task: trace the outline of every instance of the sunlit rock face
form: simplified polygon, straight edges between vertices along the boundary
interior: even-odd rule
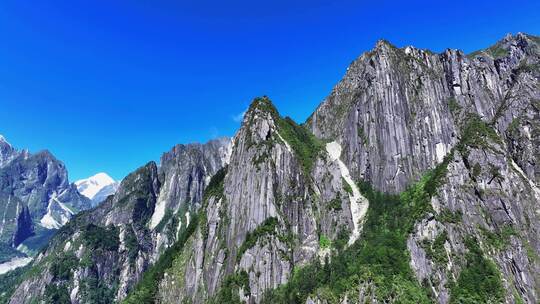
[[[356,179],[368,181],[381,192],[400,193],[449,155],[450,159],[443,184],[431,201],[433,212],[417,224],[407,243],[411,258],[411,268],[438,304],[456,301],[456,288],[451,289],[467,266],[466,254],[470,252],[465,243],[472,238],[481,243],[480,249],[493,261],[503,277],[504,295],[501,300],[509,303],[538,302],[540,289],[538,257],[540,242],[538,237],[540,201],[539,179],[540,91],[539,77],[540,38],[520,33],[516,35],[509,35],[490,48],[467,55],[458,50],[447,50],[440,54],[409,47],[399,49],[381,40],[374,49],[354,61],[343,79],[309,119],[308,124],[318,137],[340,141],[343,147],[343,159]],[[359,298],[375,300],[373,286],[359,285]],[[321,298],[309,300],[326,304]]]
[[[11,303],[23,303],[35,298],[47,297],[47,286],[69,289],[69,297],[73,303],[85,303],[96,300],[96,294],[108,301],[123,299],[138,281],[142,275],[176,239],[181,231],[189,225],[190,215],[197,212],[201,204],[202,194],[211,177],[229,161],[231,146],[231,141],[227,138],[221,138],[202,144],[176,145],[173,149],[162,156],[160,166],[152,162],[140,168],[123,179],[115,193],[93,209],[78,215],[65,225],[51,241],[47,249],[33,261],[32,266],[42,267],[42,276],[33,276],[23,282],[17,289],[11,299]],[[66,282],[65,278],[53,275],[60,262],[64,263],[68,259],[76,260],[72,270],[73,274]],[[88,282],[100,282],[99,286],[90,286]],[[81,188],[81,192],[88,194],[89,187]],[[78,185],[89,184],[87,180]],[[96,195],[100,192],[93,189]]]
[[[75,186],[69,182],[67,170],[63,163],[58,160],[48,151],[43,151],[33,154],[25,150],[19,151],[14,148],[6,141],[4,137],[0,136],[0,241],[15,247],[23,245],[23,252],[33,253],[46,243],[51,234],[49,230],[56,229],[67,223],[74,214],[91,207],[90,200],[79,194]]]
[[[399,192],[428,169],[441,162],[443,158],[458,141],[460,132],[456,111],[478,114],[485,121],[496,120],[498,132],[503,132],[512,121],[512,114],[517,115],[538,96],[537,81],[533,73],[523,72],[529,67],[534,67],[538,57],[537,42],[533,36],[520,34],[507,37],[488,50],[468,56],[458,50],[449,49],[440,54],[411,47],[397,48],[385,41],[379,41],[373,50],[364,54],[352,63],[344,77],[308,120],[309,125],[315,135],[321,138],[336,139],[343,145],[343,158],[355,178],[361,178],[370,182],[379,189],[386,192]],[[514,105],[500,112],[501,107],[507,101]],[[499,58],[489,55],[497,50]],[[527,164],[527,171],[531,174],[534,170]],[[532,152],[525,152],[527,158]]]
[[[346,167],[340,165],[338,144],[331,145],[330,151],[304,128],[281,116],[267,96],[254,100],[246,114],[241,127],[234,138],[230,163],[204,201],[202,213],[199,217],[199,226],[184,247],[178,258],[182,263],[169,269],[160,285],[158,296],[162,302],[189,301],[200,303],[216,298],[224,281],[239,275],[245,278],[249,293],[242,294],[243,301],[260,302],[265,292],[287,282],[295,265],[299,267],[319,258],[324,259],[325,251],[319,244],[320,232],[330,239],[335,239],[340,231],[358,231],[368,203],[357,190],[349,195],[346,190],[347,178]],[[364,212],[355,212],[364,207]],[[359,235],[352,233],[351,239]],[[348,243],[349,237],[342,242]]]
[[[333,289],[326,283],[304,295],[306,303],[450,303],[467,299],[472,271],[486,271],[497,290],[483,296],[497,303],[537,303],[540,298],[540,240],[539,139],[540,131],[539,38],[523,34],[508,36],[489,49],[466,55],[455,49],[438,54],[412,47],[398,48],[383,40],[352,63],[343,78],[302,127],[281,116],[268,97],[256,98],[245,115],[241,127],[232,140],[222,139],[202,145],[178,145],[161,157],[160,166],[152,162],[124,178],[116,194],[91,211],[75,217],[60,232],[32,265],[42,271],[24,280],[11,297],[11,303],[22,303],[45,296],[48,285],[68,292],[72,303],[86,303],[90,290],[98,290],[109,298],[136,303],[149,299],[162,303],[218,303],[232,299],[249,303],[264,303],[268,292],[291,282],[302,268],[315,265],[331,272],[347,273],[348,264],[342,269],[331,269],[329,263],[345,258],[368,258],[377,263],[399,267],[404,276],[395,276],[391,269],[392,291],[380,289],[383,267],[363,268],[344,285]],[[385,196],[402,203],[422,201],[427,205],[419,211],[412,205],[391,205],[414,218],[408,226],[389,229],[404,214],[376,213]],[[51,257],[73,260],[68,279],[59,277]],[[371,238],[387,246],[378,253],[371,247],[358,246],[373,231],[384,232]],[[293,283],[308,290],[319,277],[304,277],[305,281]],[[388,252],[394,252],[406,261],[396,265]],[[148,270],[154,281],[139,280]],[[108,241],[97,241],[94,236],[98,231]],[[87,282],[101,281],[99,288]],[[377,226],[369,222],[375,215]]]

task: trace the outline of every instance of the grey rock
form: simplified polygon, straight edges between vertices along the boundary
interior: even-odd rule
[[[32,154],[25,150],[19,151],[14,148],[1,136],[0,144],[0,241],[16,247],[22,243],[29,253],[36,252],[51,233],[47,230],[59,228],[69,220],[73,214],[91,207],[90,201],[78,193],[76,187],[69,182],[67,171],[63,163],[58,160],[47,150]],[[33,240],[25,241],[32,236],[42,241],[37,243]]]
[[[64,228],[34,265],[44,266],[41,278],[30,277],[21,284],[11,299],[11,303],[21,303],[42,295],[47,284],[57,284],[47,260],[63,252],[73,252],[80,262],[90,248],[81,241],[91,223],[100,227],[115,227],[119,244],[117,249],[102,252],[94,258],[98,272],[97,278],[109,288],[116,286],[114,300],[122,300],[141,276],[185,230],[195,213],[199,223],[159,282],[156,301],[163,303],[202,303],[218,299],[230,278],[241,278],[242,284],[230,291],[244,303],[261,303],[265,292],[286,283],[296,268],[332,257],[336,249],[322,248],[322,237],[338,243],[341,231],[361,237],[363,214],[358,212],[365,199],[353,199],[356,186],[348,181],[347,170],[354,181],[365,181],[381,192],[400,193],[448,157],[447,173],[430,202],[433,210],[416,223],[407,240],[413,278],[427,288],[436,303],[448,303],[453,295],[450,288],[466,267],[467,239],[476,240],[484,258],[493,263],[501,274],[505,303],[538,303],[540,295],[540,240],[539,138],[540,132],[539,37],[519,33],[508,36],[490,48],[467,55],[458,50],[447,50],[440,54],[411,47],[397,48],[385,41],[379,41],[374,49],[354,61],[343,78],[302,127],[281,117],[268,98],[257,98],[246,113],[241,127],[232,141],[220,140],[204,145],[177,146],[163,156],[159,168],[152,162],[126,178],[115,195],[95,209],[77,216]],[[377,282],[363,281],[342,295],[338,303],[377,303]],[[87,299],[82,291],[86,278],[97,277],[90,267],[78,266],[66,284],[71,290],[71,302],[82,303]],[[318,289],[307,299],[306,303],[329,303]],[[342,147],[342,155],[331,155],[327,142],[334,142],[331,147]],[[439,242],[437,256],[427,250],[435,241]],[[312,138],[304,128],[308,128],[318,139]],[[135,236],[136,252],[132,247]]]
[[[224,280],[231,275],[245,272],[249,279],[249,293],[240,292],[241,299],[250,303],[259,303],[265,291],[287,282],[293,268],[311,262],[319,257],[319,227],[323,227],[324,234],[333,239],[341,229],[351,230],[352,222],[350,209],[332,210],[328,207],[329,201],[338,197],[339,205],[349,205],[337,164],[331,162],[322,148],[313,163],[326,166],[314,165],[312,172],[304,171],[299,155],[285,138],[284,121],[267,97],[255,99],[246,115],[241,128],[235,136],[231,158],[223,183],[223,192],[209,198],[203,210],[206,221],[201,224],[181,255],[160,284],[159,296],[162,303],[180,303],[185,300],[201,303],[215,297]],[[263,234],[256,231],[266,224],[268,228],[273,219],[272,232]],[[252,243],[246,244],[248,235]]]
[[[109,300],[121,301],[140,279],[142,275],[157,259],[162,252],[176,241],[179,231],[186,228],[188,224],[184,219],[189,219],[189,212],[197,212],[203,191],[211,177],[227,163],[231,140],[223,138],[204,144],[178,145],[163,155],[159,167],[152,161],[124,178],[114,196],[110,196],[102,203],[92,210],[78,214],[52,239],[42,257],[33,262],[32,267],[41,269],[38,273],[26,279],[12,295],[10,303],[26,303],[33,299],[39,299],[44,297],[46,285],[53,285],[68,289],[72,303],[86,303],[90,300],[88,290],[98,290],[98,286],[90,286],[88,282],[96,281],[100,283],[99,291],[110,295]],[[54,264],[51,260],[73,255],[77,258],[77,263],[68,271],[71,275],[67,281],[58,278],[51,274]],[[88,240],[89,231],[100,231],[100,238],[110,238],[117,241],[117,245],[96,249]],[[164,210],[157,220],[157,225],[152,225],[152,220],[156,218],[159,205],[164,204]]]

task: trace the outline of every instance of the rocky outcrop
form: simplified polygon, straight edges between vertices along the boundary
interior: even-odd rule
[[[499,153],[498,146],[491,146],[487,149],[472,149],[465,153],[457,151],[449,167],[445,183],[431,202],[434,212],[418,223],[408,242],[408,246],[411,253],[411,265],[419,280],[426,282],[438,303],[449,303],[452,293],[450,286],[459,282],[460,275],[469,262],[465,258],[468,251],[467,239],[473,239],[480,244],[485,256],[495,263],[503,278],[504,289],[508,291],[501,300],[510,303],[522,302],[531,303],[537,302],[540,283],[537,278],[537,274],[540,270],[537,258],[539,251],[538,242],[539,216],[537,212],[540,198],[521,170],[509,156]],[[497,147],[495,151],[489,149]]]
[[[265,291],[275,288],[287,281],[294,267],[301,267],[325,254],[325,247],[320,245],[320,239],[335,240],[340,230],[353,231],[357,225],[353,220],[361,221],[360,215],[352,217],[351,211],[364,202],[358,193],[350,194],[346,191],[343,166],[338,161],[340,152],[333,148],[330,155],[322,144],[306,130],[289,119],[281,117],[268,98],[264,97],[255,100],[246,114],[241,128],[235,137],[230,163],[218,186],[206,197],[197,229],[171,268],[166,272],[158,293],[161,302],[170,303],[189,301],[200,303],[207,301],[226,302],[236,298],[249,302],[260,302]],[[238,286],[237,280],[244,282]]]
[[[441,162],[443,158],[457,142],[458,129],[452,117],[452,112],[458,107],[477,114],[487,121],[495,117],[503,100],[513,97],[512,92],[526,95],[535,88],[529,86],[535,83],[534,77],[525,82],[512,80],[516,69],[535,69],[535,59],[537,55],[537,38],[523,34],[508,37],[489,50],[508,56],[495,59],[488,54],[480,52],[469,57],[459,50],[447,50],[441,54],[409,47],[398,49],[382,39],[377,44],[375,49],[362,55],[352,63],[343,79],[336,85],[332,92],[310,117],[308,123],[315,135],[321,138],[337,139],[344,148],[344,160],[355,178],[367,180],[383,192],[401,192],[413,180],[418,179],[423,172]]]
[[[370,182],[379,190],[385,192],[401,192],[426,172],[449,158],[445,176],[430,203],[432,209],[415,226],[407,241],[411,266],[417,279],[437,303],[483,302],[536,303],[539,297],[538,264],[538,208],[540,201],[538,189],[538,119],[540,95],[539,71],[540,38],[528,35],[507,36],[491,48],[468,55],[454,49],[438,54],[409,47],[398,49],[383,41],[379,42],[374,50],[363,55],[352,64],[344,78],[308,121],[315,134],[322,138],[339,138],[348,154],[346,160],[356,177]],[[357,294],[374,302],[382,301],[374,285],[366,290],[364,283]],[[480,284],[492,284],[492,293],[479,296]],[[313,297],[309,301],[325,303],[324,297]],[[483,272],[476,281],[472,272]],[[349,304],[351,298],[346,296],[340,300]]]
[[[12,147],[2,135],[0,135],[0,167],[2,167],[18,155],[18,151]]]
[[[14,292],[9,303],[26,303],[36,300],[55,301],[59,298],[66,297],[73,303],[106,302],[123,299],[139,280],[143,272],[156,261],[162,252],[175,242],[179,232],[188,226],[184,219],[189,221],[190,213],[198,211],[202,193],[212,176],[227,163],[230,149],[230,139],[223,138],[205,144],[177,145],[169,152],[163,155],[160,168],[152,162],[132,173],[123,180],[115,195],[109,197],[96,208],[76,215],[51,241],[47,249],[37,257],[30,267],[33,274],[27,277]]]
[[[452,114],[457,125],[461,125],[460,134],[461,140],[467,142],[454,154],[454,161],[450,164],[446,182],[432,202],[436,215],[419,223],[409,242],[412,260],[411,264],[419,279],[427,281],[439,303],[447,303],[461,296],[447,287],[459,280],[459,276],[468,263],[462,259],[468,250],[466,240],[472,238],[479,242],[484,253],[496,266],[501,273],[505,292],[501,300],[508,303],[537,303],[540,289],[538,256],[540,252],[538,233],[540,226],[538,209],[540,198],[538,179],[538,127],[534,119],[538,118],[540,94],[540,71],[538,67],[540,60],[540,42],[538,38],[521,34],[508,36],[491,48],[471,55],[472,63],[494,73],[492,87],[499,91],[498,98],[491,101],[494,114],[483,117],[482,123],[467,121],[466,107],[456,109]],[[440,260],[426,256],[421,244],[433,242],[442,235],[445,239],[443,248],[449,258]],[[450,221],[447,214],[458,214]]]
[[[45,245],[51,233],[50,229],[58,229],[68,221],[73,214],[91,207],[90,201],[78,193],[76,187],[69,183],[67,171],[63,163],[58,160],[48,151],[44,151],[32,154],[25,150],[19,152],[14,148],[1,136],[0,141],[0,241],[16,247],[20,246],[21,250],[31,254],[35,252]]]
[[[41,274],[27,278],[15,291],[11,303],[27,303],[33,298],[67,297],[74,303],[126,298],[127,303],[155,302],[166,303],[365,303],[537,303],[540,297],[539,182],[538,155],[540,106],[540,38],[524,34],[509,35],[491,48],[467,55],[456,49],[437,54],[412,47],[398,48],[380,40],[374,49],[355,60],[339,83],[303,126],[281,116],[266,96],[254,100],[232,142],[225,139],[202,145],[177,146],[163,156],[159,168],[152,162],[126,178],[115,195],[96,208],[77,216],[66,226],[32,265]]]

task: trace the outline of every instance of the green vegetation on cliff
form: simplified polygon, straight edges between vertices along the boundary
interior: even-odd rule
[[[504,291],[500,273],[495,264],[490,260],[486,258],[478,244],[478,240],[471,237],[465,240],[465,244],[468,250],[466,256],[466,264],[460,274],[456,284],[450,285],[451,294],[450,303],[468,304],[481,303],[504,303]]]
[[[250,294],[249,281],[249,277],[246,271],[240,271],[226,277],[220,289],[216,295],[207,302],[213,304],[219,304],[223,303],[232,304],[241,304],[243,303],[240,298],[239,291],[241,289],[246,296]]]
[[[261,238],[268,235],[276,235],[276,226],[278,226],[278,219],[275,217],[268,218],[262,223],[254,230],[252,232],[248,232],[244,241],[240,247],[238,251],[237,257],[237,261],[241,261],[240,260],[245,252],[246,251],[256,245],[257,241]]]
[[[156,303],[156,295],[158,290],[159,282],[163,279],[165,271],[170,268],[176,256],[179,256],[183,249],[186,242],[195,230],[198,224],[198,216],[194,216],[191,220],[190,225],[180,235],[176,243],[165,251],[160,257],[159,260],[144,273],[142,278],[130,293],[123,303],[133,304],[146,303]]]
[[[372,285],[377,299],[382,302],[391,301],[402,303],[430,303],[427,290],[420,285],[414,276],[409,264],[410,258],[407,248],[407,239],[415,224],[419,220],[431,209],[430,199],[441,184],[446,172],[446,167],[454,153],[450,153],[442,164],[430,172],[400,195],[383,194],[374,190],[366,183],[360,183],[359,187],[361,191],[370,201],[370,206],[360,239],[351,246],[334,254],[330,260],[323,265],[318,260],[304,267],[296,269],[288,283],[274,290],[268,291],[265,296],[264,303],[304,303],[310,295],[317,295],[331,301],[338,299],[346,294],[356,294],[360,285]]]
[[[323,148],[322,143],[308,130],[303,126],[296,124],[289,116],[284,118],[279,118],[278,122],[280,134],[291,147],[301,164],[307,176],[309,176],[309,172],[311,172],[314,163],[319,153]]]
[[[279,113],[268,97],[265,96],[254,99],[247,113],[254,111],[260,111],[265,113],[269,113],[271,118],[275,124],[280,137],[274,136],[267,138],[263,143],[267,145],[272,145],[276,140],[284,141],[290,146],[303,169],[306,176],[309,176],[319,152],[323,150],[323,143],[310,132],[305,126],[297,124],[294,120],[289,117],[281,117]],[[270,155],[266,151],[254,160],[255,164],[259,164]],[[252,125],[256,115],[247,114],[249,118],[248,125]],[[247,137],[247,145],[251,146],[251,138]]]
[[[155,264],[150,267],[143,275],[142,279],[138,283],[123,302],[128,304],[151,303],[157,302],[156,296],[159,288],[159,283],[163,278],[166,271],[171,268],[175,259],[181,256],[181,254],[187,241],[200,225],[203,234],[206,227],[205,209],[207,204],[207,200],[212,196],[219,197],[223,195],[223,181],[227,171],[227,167],[220,170],[213,176],[205,190],[203,201],[203,206],[200,212],[191,218],[189,226],[184,230],[182,230],[176,242],[163,253]]]

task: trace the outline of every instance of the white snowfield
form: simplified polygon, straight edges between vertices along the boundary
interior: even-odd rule
[[[352,190],[352,194],[349,194],[350,206],[353,224],[353,230],[348,243],[350,245],[356,241],[360,235],[361,227],[362,222],[368,210],[369,202],[364,196],[362,196],[356,184],[351,178],[349,170],[340,158],[342,150],[340,144],[335,141],[326,144],[326,149],[332,160],[338,163],[343,180],[349,185]]]
[[[0,275],[4,274],[8,272],[17,268],[25,266],[31,262],[33,258],[27,257],[16,257],[18,258],[14,258],[7,262],[3,263],[0,264]]]
[[[41,225],[45,228],[50,229],[59,229],[68,222],[72,215],[74,215],[74,212],[70,210],[70,209],[57,199],[56,193],[53,194],[48,203],[47,212],[40,221]],[[57,211],[56,214],[59,218],[55,218],[55,214],[53,208]],[[55,204],[58,206],[55,208]]]
[[[99,173],[91,177],[74,182],[79,192],[86,197],[92,200],[100,190],[107,186],[112,185],[116,183],[110,176],[105,173]]]

